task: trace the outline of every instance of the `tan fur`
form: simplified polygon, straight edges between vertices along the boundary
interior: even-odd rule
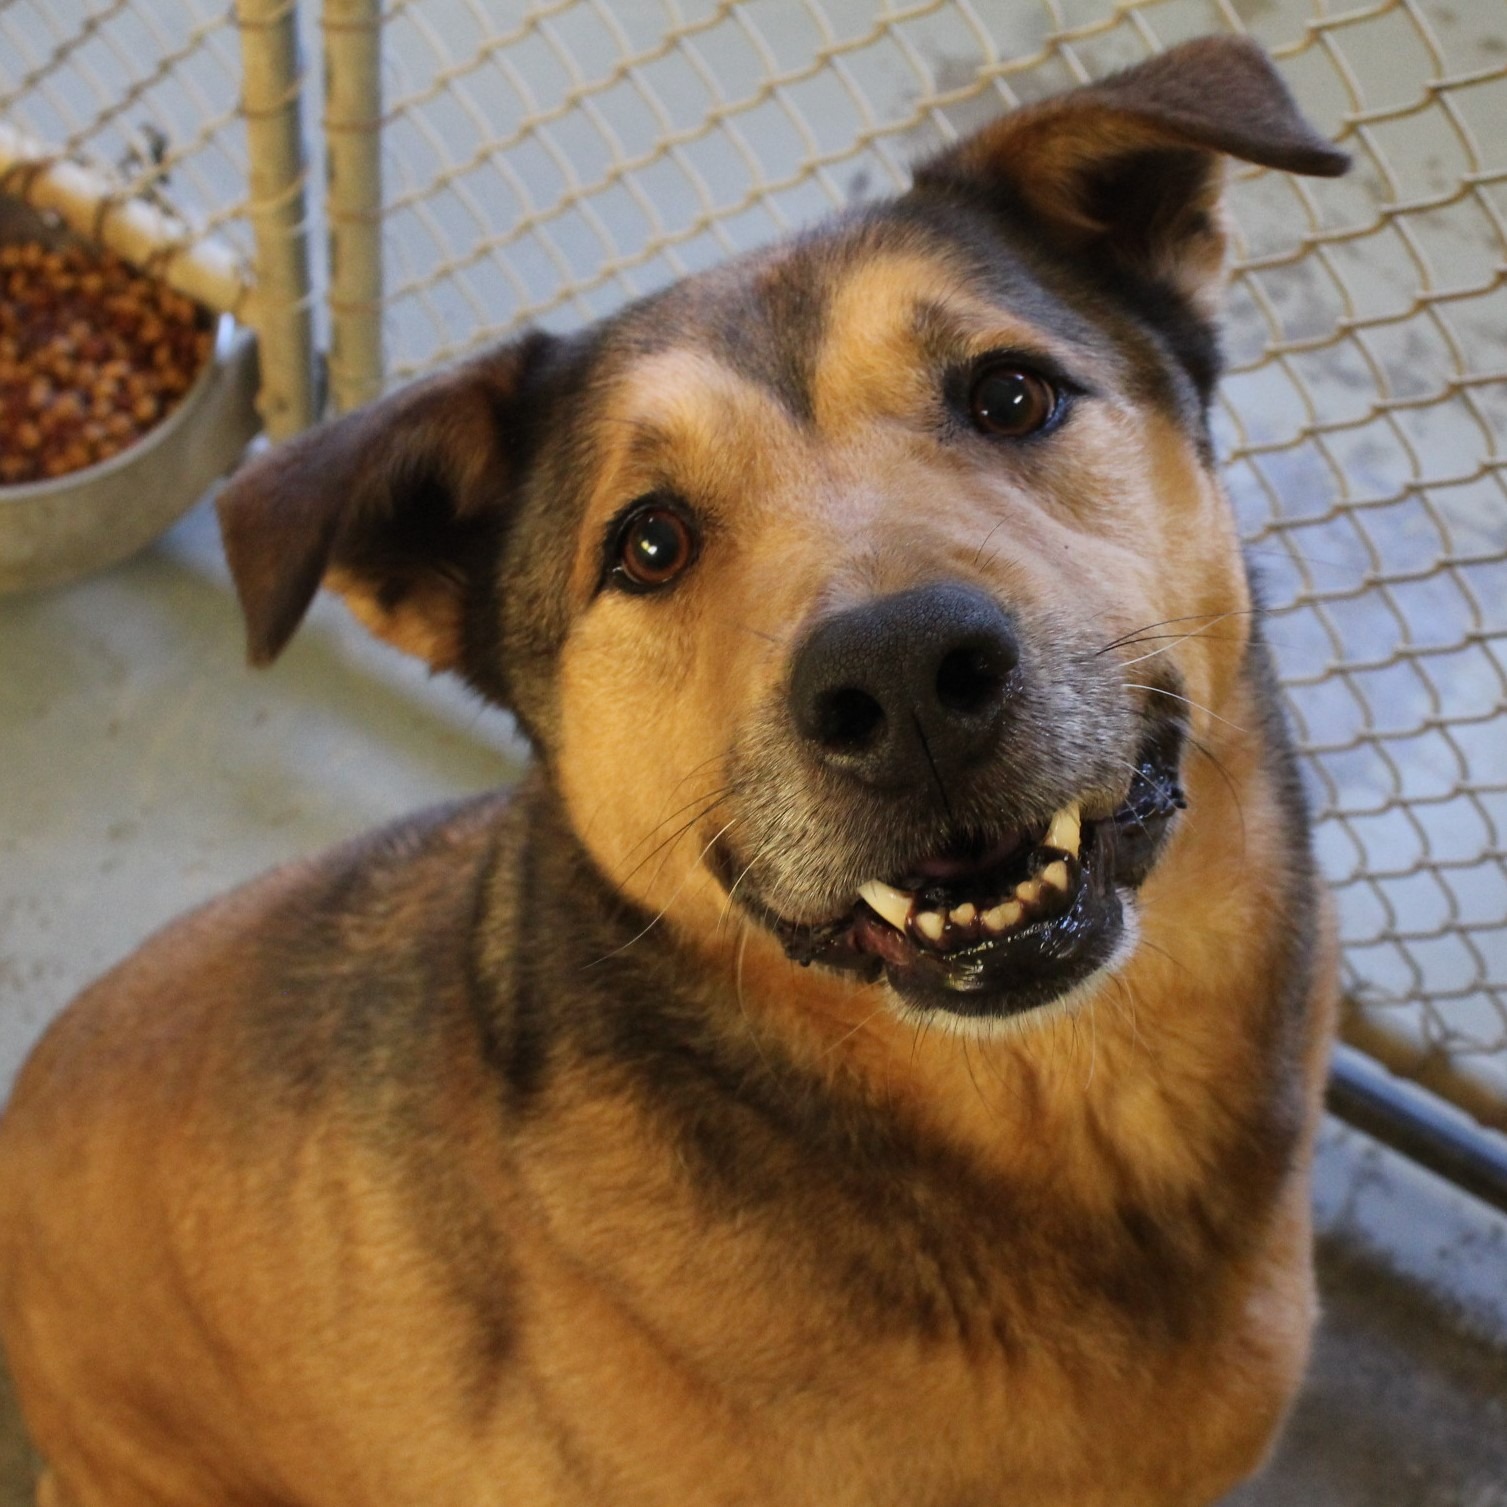
[[[487,800],[269,876],[177,923],[80,998],[37,1048],[0,1127],[0,1324],[31,1429],[49,1464],[38,1507],[900,1507],[1206,1507],[1261,1463],[1302,1371],[1314,1312],[1306,1178],[1334,1009],[1333,935],[1321,918],[1306,999],[1288,999],[1291,933],[1308,871],[1250,660],[1252,605],[1228,503],[1184,422],[1141,392],[1124,345],[1086,341],[989,300],[955,255],[877,250],[834,274],[804,416],[701,341],[627,350],[593,389],[585,499],[565,575],[569,628],[551,672],[546,761],[515,801]],[[991,1025],[907,1014],[883,986],[794,965],[707,864],[741,819],[722,805],[736,730],[781,696],[792,645],[825,614],[944,579],[979,587],[1035,624],[1099,645],[1169,624],[1114,651],[1132,702],[1152,665],[1176,665],[1193,753],[1182,771],[1190,809],[1138,895],[1139,944],[1076,997]],[[500,1044],[474,1005],[484,988],[525,997],[513,939],[572,919],[529,840],[549,796],[608,888],[651,919],[620,951],[672,957],[708,1001],[706,1033],[755,1048],[776,1085],[862,1107],[921,1171],[871,1206],[826,1182],[815,1151],[769,1137],[753,1110],[718,1145],[735,1170],[721,1187],[672,1132],[626,1051],[564,1056],[524,1111],[510,1107]],[[932,399],[924,328],[967,358],[1017,347],[1060,359],[1099,389],[1048,455],[1023,448],[1003,465],[918,421]],[[694,499],[707,543],[682,584],[652,600],[597,592],[603,534],[626,501],[658,490]],[[325,575],[373,630],[440,668],[464,663],[460,587],[430,572],[384,599],[355,545]],[[1092,99],[1063,139],[1044,106],[1009,129],[1042,133],[1041,163],[1167,128],[1103,118]],[[774,250],[737,274],[769,286],[804,275],[800,251]],[[535,1008],[565,1023],[588,1002],[586,971]],[[462,468],[472,516],[487,502],[475,461]],[[255,574],[257,530],[226,531]]]
[[[428,664],[436,672],[454,670],[459,663],[461,638],[461,604],[455,594],[439,582],[420,582],[403,600],[388,608],[377,598],[363,577],[337,567],[325,574],[323,585],[340,596],[354,617],[373,635]]]

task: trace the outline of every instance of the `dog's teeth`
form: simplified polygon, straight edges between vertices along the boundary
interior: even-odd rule
[[[935,942],[940,940],[945,929],[946,919],[942,913],[930,911],[924,911],[917,914],[915,921],[916,928],[929,940]]]
[[[955,925],[964,926],[970,925],[974,920],[977,914],[976,907],[971,903],[966,902],[950,911],[950,918]]]
[[[912,896],[908,893],[874,879],[864,884],[858,891],[859,897],[866,901],[872,909],[898,930],[904,930],[912,907]]]
[[[1075,802],[1056,813],[1052,819],[1044,845],[1072,856],[1078,855],[1081,838],[1081,803]]]
[[[1039,879],[1042,884],[1066,893],[1069,883],[1069,874],[1068,867],[1065,861],[1057,860],[1046,866],[1039,875]]]
[[[1039,880],[1029,879],[1020,883],[1015,889],[1015,898],[1024,904],[1031,904],[1040,898],[1042,886]]]
[[[990,931],[1001,932],[1019,923],[1024,913],[1024,906],[1012,900],[985,911],[982,918],[984,926]]]

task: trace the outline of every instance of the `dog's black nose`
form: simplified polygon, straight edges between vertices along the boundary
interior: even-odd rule
[[[826,762],[877,788],[897,788],[951,779],[988,754],[998,741],[1008,687],[1019,660],[1019,645],[1010,617],[987,593],[958,583],[912,589],[843,611],[818,626],[796,653],[790,691],[792,713],[797,729]]]

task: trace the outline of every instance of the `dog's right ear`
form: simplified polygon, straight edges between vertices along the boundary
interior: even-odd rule
[[[462,658],[464,607],[478,571],[493,565],[487,545],[496,536],[518,478],[525,389],[549,337],[536,333],[417,383],[280,445],[238,472],[221,492],[217,506],[225,550],[247,626],[248,657],[256,666],[272,662],[295,632],[321,582],[339,592],[357,617],[373,632],[440,669],[456,668]]]

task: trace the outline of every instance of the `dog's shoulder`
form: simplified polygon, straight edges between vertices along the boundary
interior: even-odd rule
[[[194,1081],[213,1066],[223,1093],[235,1086],[260,1115],[328,1093],[355,1094],[422,1058],[471,1006],[481,918],[505,926],[510,907],[508,878],[523,837],[519,804],[507,795],[489,795],[436,807],[307,859],[293,861],[172,922],[80,995],[51,1026],[18,1081],[4,1120],[14,1135],[22,1122],[47,1121],[49,1103],[123,1104],[191,1095]],[[115,1043],[108,1054],[94,1048],[103,1036]]]

